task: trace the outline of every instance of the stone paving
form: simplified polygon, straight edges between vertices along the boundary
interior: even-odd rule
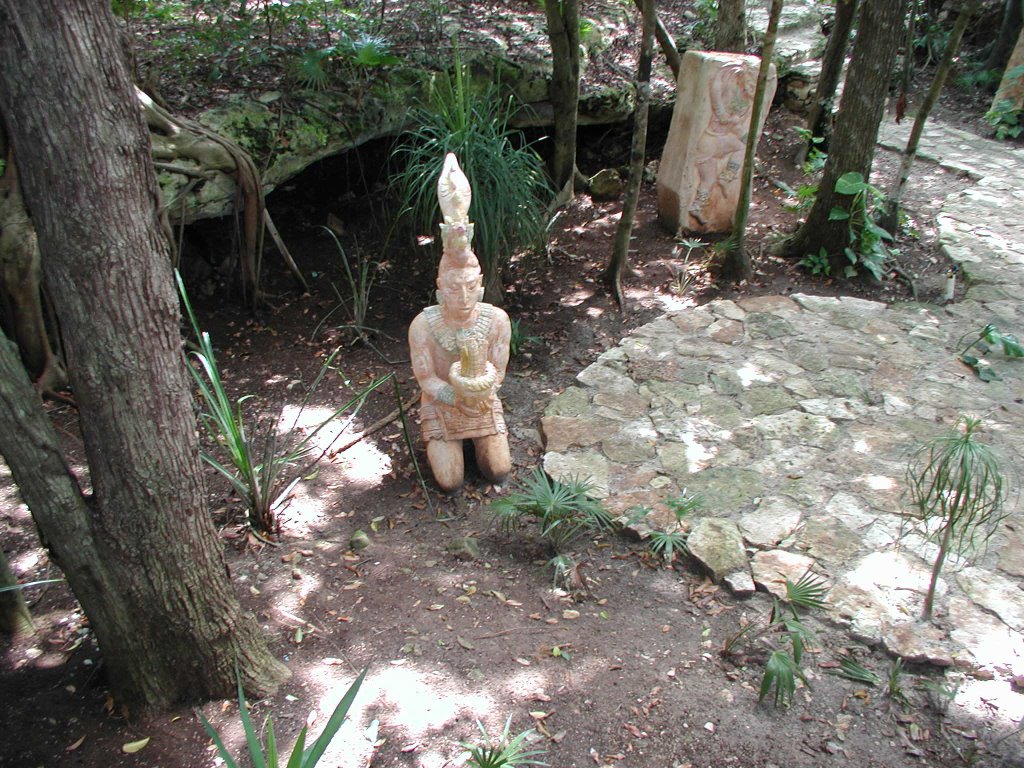
[[[986,437],[1000,453],[1014,489],[1021,487],[1017,468],[1024,453],[1024,360],[989,356],[1001,379],[986,383],[957,360],[959,339],[993,322],[1006,332],[1024,337],[1024,219],[1024,154],[957,131],[932,128],[926,133],[921,155],[977,178],[976,185],[947,199],[940,215],[941,245],[962,268],[963,299],[945,306],[908,303],[889,305],[858,299],[792,295],[716,301],[702,307],[667,313],[633,333],[578,375],[578,383],[552,400],[541,424],[546,440],[545,469],[555,477],[590,476],[611,508],[624,514],[641,505],[654,510],[634,526],[640,533],[673,523],[664,501],[685,492],[702,494],[704,506],[691,521],[691,547],[713,574],[740,595],[757,587],[778,592],[785,576],[795,580],[810,567],[831,583],[829,616],[857,638],[911,660],[959,665],[977,674],[1024,675],[1024,509],[1020,495],[1010,495],[1011,515],[984,551],[968,562],[949,562],[942,574],[933,623],[917,622],[936,547],[901,514],[906,508],[904,473],[910,454],[925,440],[950,429],[962,413],[983,417]],[[908,127],[885,126],[881,141],[899,146]]]

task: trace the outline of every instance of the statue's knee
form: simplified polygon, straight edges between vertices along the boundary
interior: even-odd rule
[[[478,440],[475,445],[477,464],[482,474],[491,482],[500,484],[505,480],[511,471],[512,465],[509,446],[507,439],[504,435],[495,435],[490,437]]]
[[[461,488],[464,478],[464,471],[461,441],[431,441],[427,446],[427,457],[436,483],[444,493],[451,493]]]

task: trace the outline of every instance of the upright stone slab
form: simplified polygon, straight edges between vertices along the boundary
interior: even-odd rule
[[[731,229],[740,190],[740,177],[760,61],[758,57],[730,53],[686,51],[680,68],[674,111],[657,178],[658,218],[671,232],[694,233],[726,232]],[[769,72],[758,135],[761,131],[776,89],[776,72],[773,64]]]
[[[1024,30],[1022,30],[1005,70],[999,87],[992,103],[991,110],[998,113],[1024,109]]]

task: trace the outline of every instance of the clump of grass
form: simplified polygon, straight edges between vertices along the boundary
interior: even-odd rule
[[[546,766],[547,764],[536,759],[546,754],[544,750],[528,749],[528,740],[535,733],[532,728],[513,736],[510,731],[512,717],[510,715],[502,732],[497,739],[491,737],[481,722],[477,721],[477,725],[481,733],[483,744],[461,743],[468,755],[467,764],[476,768],[513,768],[517,766]]]
[[[399,162],[393,188],[401,202],[402,213],[408,214],[415,231],[421,235],[433,235],[440,220],[436,185],[446,154],[454,152],[473,189],[469,218],[475,225],[474,248],[485,277],[485,300],[500,304],[502,297],[501,272],[517,247],[533,248],[542,244],[546,229],[546,206],[552,195],[542,160],[508,124],[515,105],[510,97],[502,95],[500,85],[492,82],[479,89],[473,82],[456,49],[454,71],[437,75],[431,82],[427,102],[414,107],[410,116],[414,128],[405,134],[393,157]]]

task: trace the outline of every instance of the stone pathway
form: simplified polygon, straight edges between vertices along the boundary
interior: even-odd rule
[[[958,131],[931,128],[924,138],[922,156],[963,171],[979,182],[945,201],[940,218],[942,247],[961,265],[967,297],[952,305],[897,304],[798,295],[715,301],[700,308],[668,313],[636,331],[578,375],[578,383],[552,400],[542,421],[546,442],[545,469],[555,477],[591,476],[611,508],[624,514],[641,505],[653,511],[635,526],[639,532],[673,523],[665,501],[686,492],[702,494],[705,503],[692,524],[691,545],[712,571],[739,594],[759,587],[775,591],[810,568],[831,583],[829,616],[858,638],[906,658],[1004,675],[1024,673],[1024,510],[1019,494],[1010,496],[1011,517],[973,563],[951,563],[943,570],[935,620],[927,626],[917,622],[936,547],[905,521],[904,474],[909,456],[923,441],[950,429],[962,413],[983,417],[987,439],[997,447],[1015,490],[1020,488],[1019,464],[1024,451],[1024,360],[990,356],[1001,379],[985,384],[957,360],[959,339],[993,322],[1006,332],[1024,337],[1024,220],[1024,154]],[[907,127],[885,126],[881,142],[901,147]]]

